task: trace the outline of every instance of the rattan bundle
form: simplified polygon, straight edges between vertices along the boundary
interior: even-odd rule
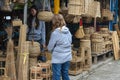
[[[40,55],[40,44],[38,42],[30,41],[29,44],[29,49],[30,57],[36,57]]]

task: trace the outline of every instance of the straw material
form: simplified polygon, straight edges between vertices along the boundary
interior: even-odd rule
[[[68,9],[68,14],[76,15],[80,15],[84,14],[85,10],[84,12],[84,6],[85,8],[84,4],[85,0],[69,0]]]
[[[75,36],[77,38],[83,38],[85,35],[83,29],[83,27],[78,27],[80,28],[76,31]]]
[[[11,80],[11,78],[7,76],[0,76],[0,80]]]
[[[102,9],[102,17],[107,17],[108,20],[113,20],[113,14],[110,10],[106,9]]]
[[[80,15],[84,14],[84,5],[79,5],[73,4],[69,4],[68,7],[68,14],[76,15]]]
[[[47,22],[52,20],[53,14],[51,11],[41,11],[37,14],[39,15],[37,16],[39,20],[46,21]]]
[[[81,16],[92,17],[101,17],[100,6],[100,2],[92,0],[85,0],[85,13]]]
[[[6,11],[11,12],[12,10],[10,6],[10,0],[3,0],[3,6],[1,8],[2,11]]]
[[[40,55],[40,44],[38,42],[30,41],[29,44],[29,49],[30,57],[36,57]]]
[[[68,15],[64,15],[64,18],[67,23],[79,23],[80,19],[80,16],[69,15],[68,13]]]
[[[9,5],[4,5],[1,9],[2,11],[6,11],[11,12],[12,10]]]
[[[71,4],[82,5],[83,5],[85,0],[69,0],[70,5]]]
[[[7,76],[9,76],[12,80],[16,80],[16,73],[15,62],[14,51],[13,47],[14,49],[14,45],[12,39],[9,39],[9,40],[7,44],[7,51],[6,64],[6,72]],[[3,80],[3,79],[2,78],[2,80]],[[7,80],[7,79],[6,78],[6,80]]]
[[[16,19],[12,21],[12,25],[15,26],[21,26],[22,25],[22,21],[20,19]]]

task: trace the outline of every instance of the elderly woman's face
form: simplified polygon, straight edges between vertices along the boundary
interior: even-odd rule
[[[33,7],[31,10],[31,14],[34,16],[35,16],[37,12]]]

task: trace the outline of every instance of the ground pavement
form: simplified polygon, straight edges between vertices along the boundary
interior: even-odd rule
[[[80,74],[76,76],[70,76],[70,80],[120,80],[120,60],[116,61],[112,58],[109,59],[105,61],[103,61],[99,63],[93,65],[90,71],[87,71]]]

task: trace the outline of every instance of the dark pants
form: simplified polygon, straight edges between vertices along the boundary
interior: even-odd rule
[[[69,77],[68,72],[70,64],[69,60],[68,62],[57,64],[53,63],[52,66],[53,76],[52,80],[61,80],[60,78],[62,75],[62,80],[70,80]]]

